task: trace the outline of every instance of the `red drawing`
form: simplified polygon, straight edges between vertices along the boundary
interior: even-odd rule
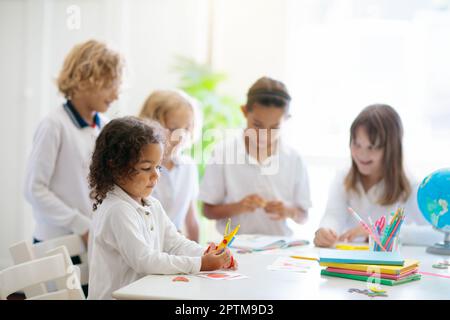
[[[171,280],[174,282],[189,282],[189,279],[185,277],[181,276],[178,276],[174,278]]]

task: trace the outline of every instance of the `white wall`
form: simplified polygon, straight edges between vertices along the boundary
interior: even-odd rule
[[[263,76],[269,76],[286,81],[287,77],[286,53],[288,40],[287,36],[288,16],[287,11],[289,0],[216,0],[214,8],[213,66],[219,70],[225,70],[230,79],[223,85],[223,90],[233,96],[241,103],[245,102],[247,90],[257,79]]]
[[[25,7],[22,2],[14,1],[3,2],[0,11],[0,36],[2,40],[0,66],[0,77],[2,121],[0,128],[0,135],[2,151],[2,157],[0,169],[1,182],[0,187],[1,200],[0,223],[0,267],[6,263],[6,247],[21,230],[20,226],[23,220],[23,215],[19,214],[21,199],[19,193],[20,185],[19,180],[23,177],[20,160],[23,156],[23,142],[14,136],[21,135],[19,128],[23,128],[20,122],[20,110],[18,106],[24,103],[23,90],[18,90],[19,85],[24,82],[24,54],[25,42],[23,38],[10,33],[11,28],[16,30],[17,34],[24,34],[26,26],[23,19],[17,19],[17,17],[23,16]]]

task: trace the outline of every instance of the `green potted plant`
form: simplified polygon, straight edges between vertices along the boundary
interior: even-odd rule
[[[209,130],[214,129],[223,129],[240,127],[243,121],[240,112],[239,103],[229,96],[219,93],[219,87],[227,78],[226,74],[215,71],[209,66],[205,64],[201,64],[187,57],[178,56],[173,69],[179,76],[180,81],[178,87],[190,95],[198,100],[203,122],[200,139],[187,151],[192,156],[197,159],[195,152],[201,152],[201,160],[198,165],[199,173],[199,179],[203,178],[206,160],[209,158],[212,147],[218,140],[213,137],[208,137],[208,139],[203,139],[203,134]],[[204,217],[202,213],[200,219],[200,242],[204,242],[214,230],[212,222]],[[202,212],[201,207],[199,202],[198,204],[199,212]]]

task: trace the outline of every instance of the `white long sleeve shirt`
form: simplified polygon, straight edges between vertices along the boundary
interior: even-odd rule
[[[99,126],[92,127],[86,124],[75,110],[66,104],[57,108],[40,122],[35,134],[31,153],[28,160],[24,192],[26,198],[31,205],[33,214],[36,222],[34,234],[35,238],[42,241],[73,233],[81,235],[87,232],[89,228],[92,209],[92,203],[89,197],[89,191],[87,179],[91,157],[97,136],[107,119],[96,114],[95,120]]]
[[[94,212],[90,236],[93,238],[90,243],[89,290],[88,299],[112,299],[112,293],[116,290],[131,283],[148,274],[166,274],[195,273],[200,271],[203,248],[196,243],[187,239],[179,233],[164,211],[159,201],[151,196],[146,199],[147,205],[143,206],[138,203],[119,187],[115,186],[99,207],[98,211]]]
[[[416,198],[418,185],[415,180],[409,177],[412,187],[412,192],[409,198],[404,202],[398,202],[387,206],[383,206],[377,203],[384,190],[384,182],[383,180],[378,183],[365,192],[361,182],[356,183],[359,194],[353,191],[346,192],[344,185],[345,177],[349,170],[342,170],[336,174],[334,181],[331,183],[326,209],[321,221],[320,227],[333,229],[339,235],[349,230],[358,226],[358,222],[348,213],[347,208],[350,206],[359,214],[364,221],[368,222],[369,215],[374,223],[382,215],[388,216],[391,212],[395,212],[399,206],[405,208],[405,221],[401,228],[400,237],[401,243],[412,245],[429,245],[442,240],[443,236],[439,232],[435,231],[422,215],[418,207]]]
[[[251,194],[257,194],[267,201],[279,200],[288,206],[295,206],[307,211],[311,206],[309,179],[306,166],[302,158],[296,151],[280,141],[276,153],[260,163],[246,152],[243,131],[236,136],[218,143],[206,168],[204,176],[200,186],[199,199],[204,202],[213,205],[234,203]],[[233,216],[233,223],[241,225],[239,232],[249,234],[260,234],[290,236],[293,232],[285,220],[271,220],[266,212],[261,207],[252,212],[248,212]],[[217,230],[222,233],[228,219],[219,219],[216,224]]]

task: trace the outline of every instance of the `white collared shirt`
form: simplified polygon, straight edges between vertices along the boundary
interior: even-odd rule
[[[417,193],[418,183],[412,177],[408,177],[412,186],[412,192],[409,198],[405,202],[399,201],[391,205],[381,205],[377,203],[384,191],[384,181],[382,180],[365,192],[360,180],[356,186],[359,191],[359,194],[354,191],[346,192],[344,182],[349,169],[338,171],[330,187],[326,209],[319,227],[332,229],[339,234],[339,235],[359,225],[353,216],[348,213],[347,208],[350,206],[357,212],[364,221],[369,222],[368,218],[370,217],[373,223],[379,218],[384,215],[387,219],[391,213],[396,211],[399,206],[405,208],[405,221],[401,228],[400,239],[403,244],[418,245],[423,245],[432,244],[443,237],[438,232],[434,231],[431,226],[422,215],[417,204]],[[363,240],[360,237],[358,241]]]
[[[204,176],[200,187],[199,200],[212,205],[234,203],[251,194],[257,194],[267,201],[279,200],[290,206],[295,206],[307,211],[311,206],[309,180],[305,164],[299,154],[291,148],[279,141],[279,147],[276,153],[268,158],[260,164],[247,153],[242,132],[235,137],[218,143],[214,150],[211,158],[206,167]],[[240,233],[247,234],[261,234],[289,236],[293,233],[286,220],[271,220],[266,212],[261,207],[252,212],[243,213],[232,217],[233,225],[240,224]],[[218,231],[222,233],[228,219],[219,219],[216,225]],[[234,159],[233,163],[226,161]]]
[[[160,201],[165,211],[178,230],[181,230],[184,224],[187,212],[192,202],[195,201],[198,195],[198,171],[193,159],[185,155],[181,155],[172,161],[174,161],[174,167],[170,170],[163,167],[157,184],[152,194],[152,196]]]
[[[81,235],[89,230],[92,208],[92,202],[89,197],[88,176],[90,162],[96,139],[100,131],[98,127],[87,126],[82,128],[78,125],[75,118],[65,107],[59,106],[41,121],[35,133],[31,153],[28,159],[24,193],[26,198],[31,205],[33,214],[36,222],[35,226],[34,237],[39,240],[46,240],[73,233]],[[102,127],[108,120],[99,114]]]
[[[151,197],[147,199],[148,206],[141,206],[119,187],[115,186],[113,190],[109,192],[99,207],[98,211],[94,212],[90,235],[91,239],[89,251],[89,299],[112,299],[112,293],[116,290],[131,283],[148,274],[166,274],[195,273],[200,271],[203,251],[202,247],[180,234],[165,213],[159,201]]]

